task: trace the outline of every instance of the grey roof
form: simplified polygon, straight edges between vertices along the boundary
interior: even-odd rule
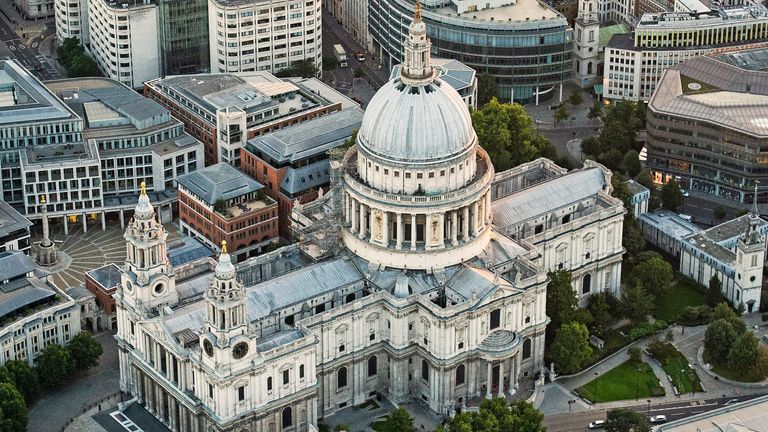
[[[744,70],[760,71],[764,71],[768,69],[768,48],[759,48],[759,49],[739,51],[722,53],[716,56],[717,60],[727,63]]]
[[[4,201],[0,199],[0,237],[6,236],[13,232],[22,229],[28,229],[32,224],[28,219]]]
[[[75,300],[78,300],[82,298],[95,297],[95,295],[87,289],[81,286],[79,287],[74,287],[67,290],[66,293]]]
[[[219,199],[227,201],[262,189],[265,187],[237,169],[226,163],[218,163],[218,164],[200,169],[191,173],[186,174],[177,178],[178,184],[210,205],[214,205]]]
[[[4,290],[0,291],[0,317],[3,317],[23,309],[29,305],[55,297],[56,293],[42,282],[37,279],[30,279],[24,278],[10,283],[16,286],[14,289],[7,291]]]
[[[192,262],[205,257],[211,257],[215,254],[212,250],[199,241],[192,237],[188,236],[184,236],[168,243],[167,255],[172,266],[177,267],[187,263]]]
[[[364,112],[358,107],[353,107],[344,110],[319,117],[252,139],[248,143],[249,148],[262,152],[277,162],[294,162],[324,153],[343,144],[345,140],[352,136],[353,132],[361,126]]]
[[[641,184],[631,179],[629,179],[626,183],[630,193],[634,196],[636,195],[650,192],[650,190]]]
[[[257,342],[257,351],[262,352],[277,348],[305,337],[305,335],[302,331],[295,329],[291,329],[276,333],[267,337],[259,339]]]
[[[99,284],[106,290],[112,289],[120,284],[121,278],[123,271],[118,266],[113,263],[111,263],[87,272],[86,275]]]
[[[644,213],[638,217],[638,223],[651,226],[661,231],[667,235],[675,239],[680,240],[687,236],[701,232],[701,228],[694,224],[682,218],[678,215],[665,209],[658,209],[651,212]]]
[[[180,300],[192,299],[201,296],[207,288],[211,286],[214,276],[214,272],[207,272],[176,283],[176,289]]]
[[[460,93],[472,85],[476,75],[476,71],[458,60],[433,57],[431,59],[432,66],[437,69],[439,78],[448,84]],[[390,75],[390,79],[395,79],[400,76],[400,70],[402,65],[398,64],[393,67]]]
[[[708,238],[703,233],[698,233],[684,239],[683,245],[688,244],[695,247],[698,250],[714,258],[724,264],[733,264],[736,259],[736,253],[722,246]]]
[[[15,92],[14,97],[17,103],[15,105],[0,107],[0,124],[9,123],[29,123],[43,121],[68,119],[76,118],[76,114],[23,67],[13,60],[0,61],[0,89],[11,89]]]
[[[656,112],[709,122],[745,133],[762,137],[768,136],[768,73],[744,70],[708,57],[696,57],[665,71],[649,103],[649,108]],[[683,89],[683,75],[693,82],[714,87],[719,90],[702,90],[699,94],[689,88]]]
[[[27,274],[34,271],[35,267],[33,259],[29,256],[20,251],[6,251],[4,252],[0,252],[0,282],[16,278]],[[0,290],[6,291],[5,285],[0,285]]]
[[[494,225],[504,228],[512,226],[538,216],[596,195],[606,187],[605,177],[599,168],[589,168],[584,170],[574,171],[562,176],[536,185],[492,202],[492,206],[494,218]]]
[[[281,182],[280,187],[281,191],[289,195],[298,193],[309,189],[328,184],[330,180],[330,161],[327,159],[299,168],[288,168]]]
[[[399,78],[390,81],[380,88],[368,104],[357,138],[359,146],[367,152],[393,163],[419,163],[444,160],[467,151],[477,140],[467,106],[457,91],[440,79],[436,79],[425,86],[413,87],[406,85]]]

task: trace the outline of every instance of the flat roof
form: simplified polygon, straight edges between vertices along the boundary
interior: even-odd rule
[[[118,266],[112,263],[100,267],[86,272],[86,275],[101,286],[105,290],[110,290],[117,287],[120,283],[123,271]]]
[[[561,18],[562,16],[554,9],[537,0],[517,0],[515,4],[496,7],[458,14],[454,6],[448,5],[434,9],[425,9],[425,11],[432,11],[440,15],[458,17],[466,21],[484,20],[487,21],[523,21],[527,18],[534,20],[544,19]]]
[[[639,222],[655,227],[669,236],[681,241],[684,237],[701,232],[701,228],[690,222],[682,218],[677,214],[665,209],[658,209],[651,212],[646,212],[638,217]]]
[[[177,179],[178,184],[210,205],[214,205],[217,201],[222,200],[227,201],[259,190],[264,188],[264,186],[239,170],[226,163],[221,162],[214,165],[206,167],[179,177]]]
[[[33,225],[30,221],[6,202],[0,199],[0,237],[6,236],[13,232],[22,229],[26,229]]]
[[[768,70],[768,48],[760,48],[758,49],[730,52],[717,55],[715,58],[720,61],[734,66],[744,70],[759,71],[764,71]]]
[[[13,60],[2,60],[0,64],[0,108],[0,124],[20,124],[24,123],[71,119],[77,119],[77,115],[26,69]]]

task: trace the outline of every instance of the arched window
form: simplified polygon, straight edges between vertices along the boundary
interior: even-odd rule
[[[500,327],[501,313],[500,309],[494,309],[490,314],[490,330]]]
[[[531,357],[531,355],[532,343],[530,338],[528,338],[524,340],[523,347],[523,359],[527,359]]]
[[[373,376],[377,374],[377,356],[373,356],[368,359],[368,377]]]
[[[423,359],[422,363],[421,378],[426,381],[429,381],[429,366],[427,361]]]
[[[268,377],[267,380],[267,391],[271,391],[272,389],[272,377]]]
[[[582,286],[582,294],[588,294],[591,290],[591,274],[587,274],[583,277]]]
[[[455,385],[460,385],[465,383],[465,367],[463,364],[458,366],[456,370]]]
[[[286,407],[282,412],[282,428],[284,429],[289,428],[293,426],[293,422],[292,409],[291,407]]]
[[[354,301],[355,299],[355,294],[353,293],[346,295],[346,303],[349,303]]]
[[[341,367],[337,372],[337,388],[343,388],[347,386],[347,371],[346,367]]]

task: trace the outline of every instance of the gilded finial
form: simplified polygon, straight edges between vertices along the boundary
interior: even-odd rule
[[[46,200],[45,195],[41,195],[40,199],[40,203],[44,205],[46,202]]]
[[[146,195],[146,183],[142,181],[140,184],[140,187],[141,195]]]
[[[227,244],[226,240],[222,240],[221,245],[222,254],[227,254]]]
[[[419,0],[416,0],[415,4],[414,21],[418,21],[417,22],[421,21],[421,5]]]

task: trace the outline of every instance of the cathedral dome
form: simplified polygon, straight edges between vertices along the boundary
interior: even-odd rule
[[[409,30],[409,35],[404,44],[404,61],[398,77],[389,81],[377,92],[367,106],[361,127],[358,133],[358,146],[364,152],[389,162],[425,163],[451,159],[469,151],[477,141],[467,106],[456,90],[436,77],[436,72],[431,64],[430,53],[431,44],[426,33],[426,27],[421,18],[420,6],[417,2],[416,14]]]
[[[364,151],[384,159],[399,162],[429,162],[449,159],[470,149],[476,141],[476,135],[472,126],[470,114],[464,101],[455,89],[437,78],[422,85],[412,85],[400,77],[390,81],[379,90],[367,106],[361,127],[358,133],[358,144]]]

